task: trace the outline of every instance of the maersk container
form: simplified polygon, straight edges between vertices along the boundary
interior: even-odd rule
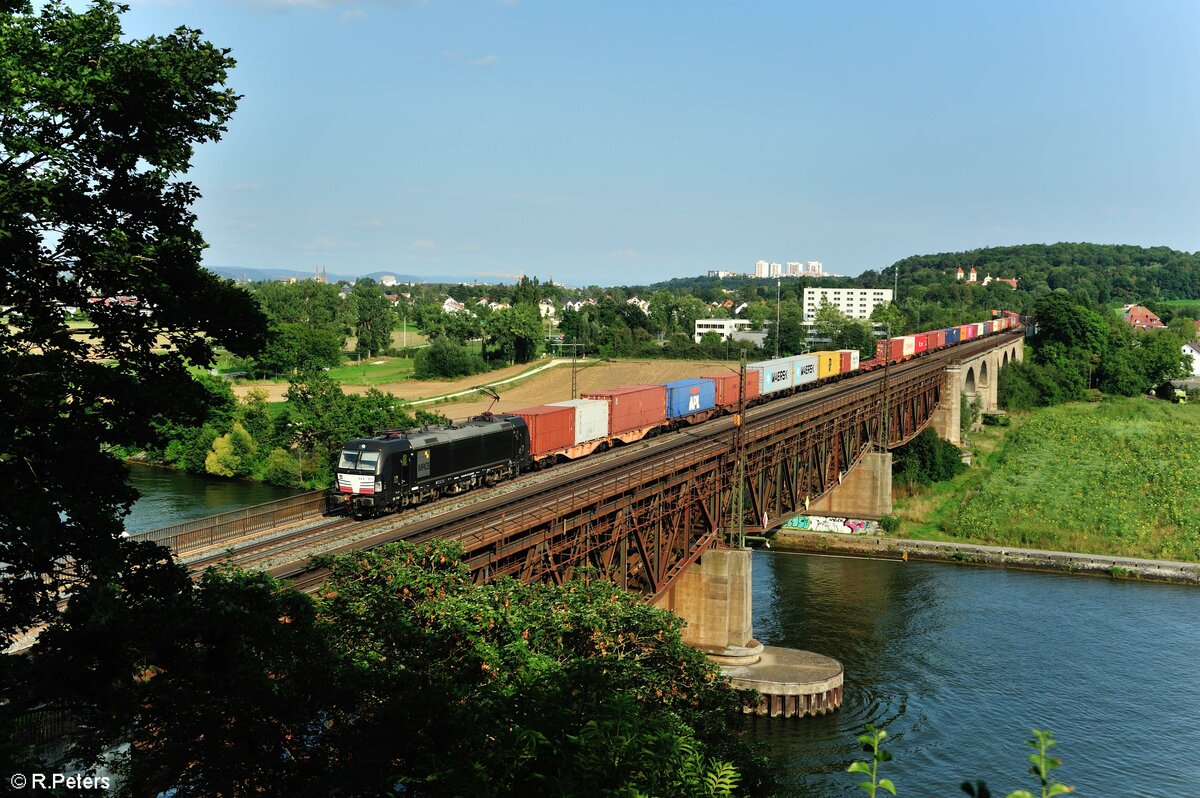
[[[727,372],[719,375],[704,375],[704,379],[713,381],[715,392],[715,405],[734,411],[738,408],[739,396],[739,383],[740,373]],[[749,402],[759,396],[762,378],[757,369],[746,368],[745,402]]]
[[[574,408],[575,415],[574,426],[574,445],[603,438],[608,435],[609,421],[609,402],[595,399],[574,399],[549,404],[549,406]]]
[[[959,343],[961,339],[961,329],[958,327],[944,329],[944,341],[945,345],[950,345]]]
[[[641,428],[660,425],[665,422],[666,388],[661,385],[632,385],[617,388],[597,390],[581,394],[581,398],[603,400],[609,403],[609,435],[615,435]]]
[[[666,407],[667,418],[679,418],[715,409],[715,385],[710,379],[692,378],[673,381],[664,384],[667,390]]]
[[[766,394],[780,391],[793,387],[795,383],[793,372],[794,363],[791,357],[758,362],[752,364],[753,369],[761,375],[759,394]]]
[[[911,336],[914,340],[914,353],[918,354],[926,352],[928,348],[928,339],[927,334],[922,333]]]
[[[531,455],[536,456],[549,452],[570,447],[575,444],[575,413],[574,408],[544,405],[512,411],[511,415],[519,416],[524,419],[529,433]]]
[[[814,382],[818,379],[818,365],[817,358],[813,355],[799,355],[788,358],[792,365],[793,385],[797,387]]]
[[[817,358],[817,378],[823,380],[830,377],[837,377],[841,372],[841,358],[840,351],[835,350],[831,351],[819,351],[808,353]]]

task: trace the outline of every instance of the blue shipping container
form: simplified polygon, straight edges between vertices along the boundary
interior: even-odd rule
[[[945,329],[946,337],[945,341],[946,345],[955,344],[959,343],[961,339],[961,330],[958,326]]]
[[[713,409],[715,405],[715,385],[712,380],[697,378],[669,382],[664,384],[667,390],[666,409],[666,418],[677,418]]]

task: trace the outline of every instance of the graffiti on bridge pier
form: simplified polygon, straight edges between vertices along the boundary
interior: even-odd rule
[[[808,515],[803,515],[794,518],[784,524],[784,528],[823,532],[832,532],[850,534],[879,533],[879,525],[877,521],[852,518]]]

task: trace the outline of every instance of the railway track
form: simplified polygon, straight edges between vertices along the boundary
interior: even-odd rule
[[[241,550],[192,561],[193,568],[224,562],[259,568],[302,589],[313,590],[326,578],[327,571],[312,562],[314,556],[374,548],[395,541],[421,542],[440,536],[463,543],[470,562],[473,552],[505,546],[502,527],[525,523],[532,524],[569,502],[577,503],[588,495],[601,496],[618,485],[702,462],[728,449],[734,419],[727,417],[623,447],[592,458],[537,473],[543,478],[531,483],[528,477],[484,491],[443,499],[421,510],[361,523],[346,519],[275,537]],[[746,414],[746,434],[752,444],[756,432],[788,422],[790,416],[811,416],[852,396],[879,390],[885,380],[900,380],[968,358],[996,346],[997,337],[988,337],[895,366],[751,408]]]

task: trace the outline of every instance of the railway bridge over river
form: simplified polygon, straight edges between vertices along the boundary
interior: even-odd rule
[[[908,441],[931,423],[943,438],[960,442],[961,397],[965,395],[985,411],[994,408],[999,367],[1024,355],[1021,333],[999,333],[749,409],[742,418],[727,417],[554,468],[493,489],[474,492],[415,511],[370,522],[330,522],[328,531],[312,525],[324,506],[319,493],[276,502],[267,514],[243,511],[140,535],[172,547],[180,556],[198,567],[230,557],[310,588],[322,582],[323,573],[309,562],[313,554],[374,547],[395,540],[421,541],[440,536],[459,542],[478,581],[507,575],[529,582],[562,582],[581,566],[592,566],[621,586],[677,611],[688,623],[684,639],[713,654],[734,656],[750,643],[749,558],[731,553],[742,535],[762,535],[803,513],[877,518],[891,510],[891,449]],[[298,528],[293,544],[271,532],[284,522]],[[252,545],[228,555],[231,540],[248,540],[270,554],[254,554]]]

